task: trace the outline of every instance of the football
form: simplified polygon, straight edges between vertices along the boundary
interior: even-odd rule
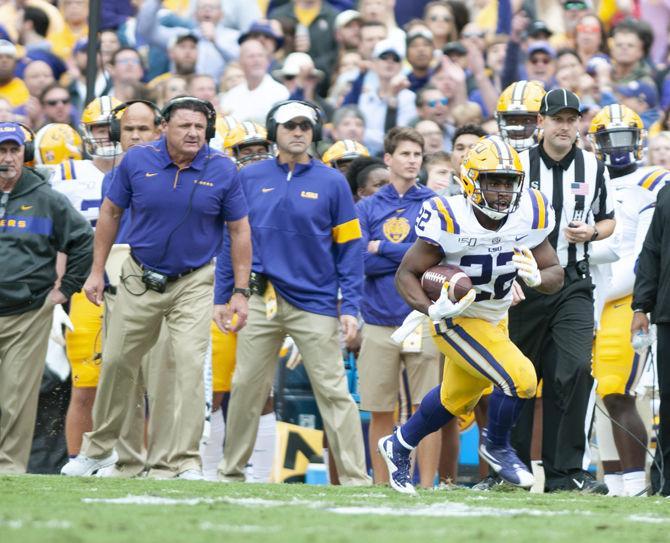
[[[421,285],[424,291],[430,300],[434,302],[438,299],[441,293],[444,283],[448,283],[449,287],[449,298],[452,302],[456,302],[463,298],[472,287],[472,283],[470,279],[463,270],[456,266],[450,265],[438,265],[430,268],[423,273],[421,280]]]

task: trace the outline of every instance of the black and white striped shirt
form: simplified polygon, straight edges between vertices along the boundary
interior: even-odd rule
[[[592,224],[602,220],[614,218],[614,206],[612,194],[608,193],[609,177],[607,170],[603,163],[597,160],[594,154],[574,146],[571,150],[561,161],[557,162],[548,156],[541,145],[536,145],[520,154],[526,177],[526,186],[541,190],[553,205],[556,217],[556,225],[548,239],[557,252],[560,262],[563,267],[588,258],[588,243],[568,244],[563,231],[571,221],[581,221]]]

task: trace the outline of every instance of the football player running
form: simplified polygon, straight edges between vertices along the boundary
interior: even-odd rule
[[[635,265],[651,221],[658,192],[670,181],[670,171],[660,167],[638,167],[643,155],[645,133],[641,119],[634,111],[623,105],[613,104],[606,107],[593,118],[588,133],[598,158],[607,166],[615,193],[617,222],[614,236],[594,243],[591,258],[598,266],[595,295],[596,322],[598,326],[594,350],[593,374],[597,381],[597,392],[613,421],[597,425],[599,442],[606,441],[604,433],[612,434],[616,449],[603,456],[603,464],[610,495],[636,496],[644,494],[646,486],[645,463],[647,432],[635,404],[636,387],[644,369],[648,351],[635,352],[630,342],[629,329],[633,314],[631,306],[635,274]]]
[[[102,184],[105,173],[111,170],[121,151],[120,146],[109,141],[109,119],[111,111],[120,102],[110,97],[104,96],[95,99],[83,110],[81,121],[81,129],[86,150],[92,158],[88,160],[65,159],[56,167],[50,181],[53,188],[67,196],[74,207],[95,227],[102,199]],[[100,370],[103,308],[90,303],[82,291],[72,296],[69,315],[75,329],[66,332],[66,352],[72,368],[72,393],[66,419],[66,439],[69,456],[76,456],[79,452],[83,433],[92,430],[92,411]],[[47,156],[47,150],[36,145],[36,157]],[[46,145],[51,140],[45,136],[39,140]]]
[[[447,197],[435,197],[425,202],[414,226],[419,238],[407,253],[396,275],[397,288],[409,305],[432,319],[434,339],[446,359],[442,383],[426,395],[414,415],[391,435],[381,438],[377,446],[388,467],[391,487],[402,493],[414,494],[410,472],[410,451],[427,435],[437,430],[456,416],[467,414],[474,408],[482,394],[493,386],[485,438],[479,449],[480,454],[504,480],[516,486],[527,488],[533,485],[533,476],[510,445],[510,433],[525,400],[535,396],[537,381],[533,365],[507,337],[506,314],[512,300],[511,284],[517,276],[528,285],[544,293],[554,293],[563,286],[563,272],[556,254],[546,238],[555,226],[554,211],[545,196],[535,189],[523,190],[524,172],[517,152],[498,137],[492,136],[483,139],[468,152],[462,165],[460,179],[464,194]],[[431,303],[421,286],[420,278],[426,270],[441,263],[459,266],[470,278],[474,287],[456,304],[449,299],[446,284],[438,301]]]

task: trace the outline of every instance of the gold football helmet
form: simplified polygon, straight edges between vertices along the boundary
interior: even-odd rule
[[[345,139],[336,142],[326,150],[322,156],[322,161],[333,168],[340,169],[355,159],[362,156],[369,157],[370,155],[368,149],[363,145],[355,140]]]
[[[495,114],[500,134],[502,138],[519,152],[533,146],[537,133],[537,115],[539,111],[542,98],[546,93],[542,84],[536,81],[528,81],[522,80],[512,84],[503,91],[498,101]]]
[[[231,115],[221,116],[217,116],[215,123],[215,138],[211,141],[210,145],[214,147],[220,148],[220,150],[226,154],[228,154],[224,146],[225,139],[228,133],[234,129],[239,123],[239,121]]]
[[[488,136],[483,138],[472,148],[467,153],[461,165],[460,180],[463,189],[463,193],[470,203],[492,219],[499,220],[514,212],[518,207],[523,188],[523,182],[525,176],[520,158],[515,149],[498,136]],[[495,194],[495,199],[490,196]],[[489,194],[488,199],[485,193]]]
[[[69,159],[81,160],[83,155],[83,141],[78,132],[68,125],[60,123],[52,123],[46,125],[39,130],[35,137],[35,161],[37,165],[57,165]]]
[[[271,143],[267,138],[267,130],[261,125],[252,121],[246,121],[239,123],[227,132],[223,141],[224,152],[235,159],[237,163],[240,167],[251,162],[273,158],[271,151]],[[263,146],[265,150],[264,152],[253,151],[250,146]]]
[[[636,112],[624,105],[612,104],[602,109],[592,120],[588,132],[588,137],[594,147],[597,158],[604,162],[608,167],[617,168],[624,168],[642,159],[646,134],[642,120]]]
[[[109,158],[120,155],[122,151],[120,143],[111,141],[109,137],[109,127],[111,114],[114,108],[121,104],[117,99],[109,96],[101,96],[90,102],[82,112],[80,127],[86,150],[92,157]]]

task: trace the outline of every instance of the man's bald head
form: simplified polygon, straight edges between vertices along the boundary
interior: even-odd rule
[[[139,143],[154,141],[160,137],[161,132],[160,125],[155,123],[157,114],[150,106],[144,103],[139,102],[132,104],[122,111],[120,122],[121,134],[120,141],[123,151],[126,151],[133,146]]]

